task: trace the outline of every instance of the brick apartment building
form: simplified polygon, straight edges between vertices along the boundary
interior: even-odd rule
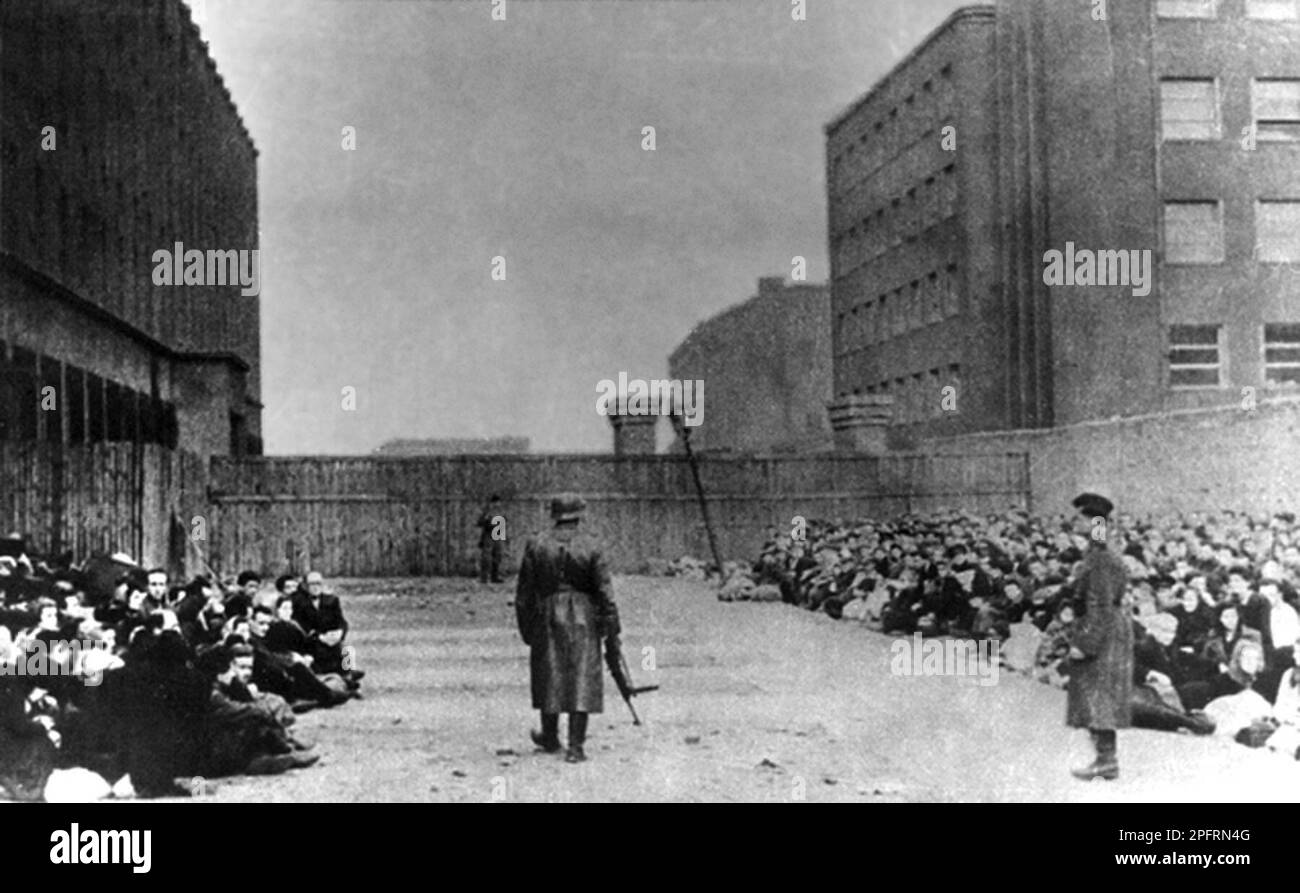
[[[0,439],[80,443],[107,441],[159,442],[207,455],[261,453],[258,296],[241,294],[241,284],[156,286],[154,252],[182,243],[186,250],[250,251],[258,248],[256,149],[182,0],[5,0],[0,6]]]
[[[988,430],[1047,427],[1095,419],[1231,403],[1300,381],[1300,234],[1300,13],[1294,0],[1131,0],[1101,4],[1072,0],[1002,0],[957,11],[871,90],[826,126],[835,397],[846,402],[890,398],[893,432],[907,439]],[[1128,279],[1103,285],[1045,284],[1045,265],[1050,252],[1152,252],[1149,294]],[[1124,269],[1114,255],[1098,268],[1121,280]],[[946,411],[942,396],[950,385],[957,410]]]
[[[692,449],[703,451],[729,451],[759,453],[806,452],[831,449],[831,432],[826,410],[831,394],[830,308],[828,288],[823,284],[787,283],[780,277],[765,277],[758,280],[758,294],[699,324],[669,356],[669,375],[672,379],[704,381],[703,422],[690,431]]]

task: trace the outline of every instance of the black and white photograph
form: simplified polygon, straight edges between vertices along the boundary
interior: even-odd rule
[[[1,0],[0,27],[0,799],[97,807],[51,834],[50,863],[128,862],[149,872],[146,842],[110,843],[114,803],[190,804],[1103,804],[1292,803],[1300,790],[1300,0],[323,0]],[[1220,805],[1211,825],[1164,820],[1091,830],[1100,864],[1250,865],[1259,816]]]

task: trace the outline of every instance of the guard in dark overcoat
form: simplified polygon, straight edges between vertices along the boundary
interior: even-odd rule
[[[1097,753],[1092,765],[1071,771],[1079,779],[1118,779],[1117,729],[1129,727],[1134,658],[1133,616],[1126,595],[1129,577],[1122,561],[1107,547],[1112,503],[1098,494],[1086,493],[1074,499],[1076,531],[1089,536],[1090,547],[1071,586],[1081,610],[1070,636],[1067,725],[1089,730]]]
[[[522,638],[531,650],[530,662],[532,706],[541,712],[542,729],[531,736],[540,749],[551,753],[561,750],[558,731],[559,713],[569,713],[569,745],[566,758],[570,763],[583,761],[588,715],[603,711],[602,642],[621,633],[609,570],[597,543],[579,528],[585,504],[579,497],[560,497],[552,501],[553,530],[527,542],[517,581],[516,604],[517,621]]]

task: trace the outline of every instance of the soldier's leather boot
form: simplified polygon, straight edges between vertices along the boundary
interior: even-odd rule
[[[586,758],[584,747],[588,720],[588,715],[584,712],[575,712],[569,714],[569,745],[566,757],[566,762],[573,763],[584,762]]]
[[[1084,768],[1070,770],[1076,778],[1089,781],[1095,778],[1101,778],[1107,780],[1116,780],[1119,776],[1119,768],[1117,758],[1117,747],[1116,732],[1112,730],[1091,730],[1090,732],[1096,751],[1096,757],[1092,764]]]
[[[542,730],[539,732],[535,730],[530,732],[531,739],[539,749],[547,753],[556,753],[561,750],[562,746],[558,736],[559,714],[541,713]]]

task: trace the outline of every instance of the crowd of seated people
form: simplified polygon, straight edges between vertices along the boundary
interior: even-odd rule
[[[1126,564],[1135,632],[1133,722],[1140,727],[1226,735],[1253,746],[1266,746],[1296,756],[1300,745],[1300,648],[1300,528],[1291,512],[1259,517],[1226,510],[1221,513],[1160,518],[1117,517],[1108,544]],[[944,510],[929,515],[852,523],[811,522],[786,532],[773,530],[751,572],[754,581],[779,585],[784,601],[862,623],[886,633],[998,639],[1003,664],[1060,687],[1069,680],[1069,631],[1083,607],[1070,582],[1090,543],[1063,518],[1035,518],[1020,510],[984,516]]]
[[[218,581],[201,576],[174,587],[165,570],[140,568],[123,555],[94,557],[79,568],[29,557],[21,537],[13,534],[0,544],[0,798],[41,799],[46,781],[55,770],[79,768],[98,774],[120,796],[187,796],[193,791],[176,780],[278,773],[311,765],[319,758],[313,747],[294,736],[296,715],[361,697],[359,672],[345,643],[348,627],[338,597],[327,592],[320,573],[280,577],[271,591],[256,572],[245,571],[234,580]]]

